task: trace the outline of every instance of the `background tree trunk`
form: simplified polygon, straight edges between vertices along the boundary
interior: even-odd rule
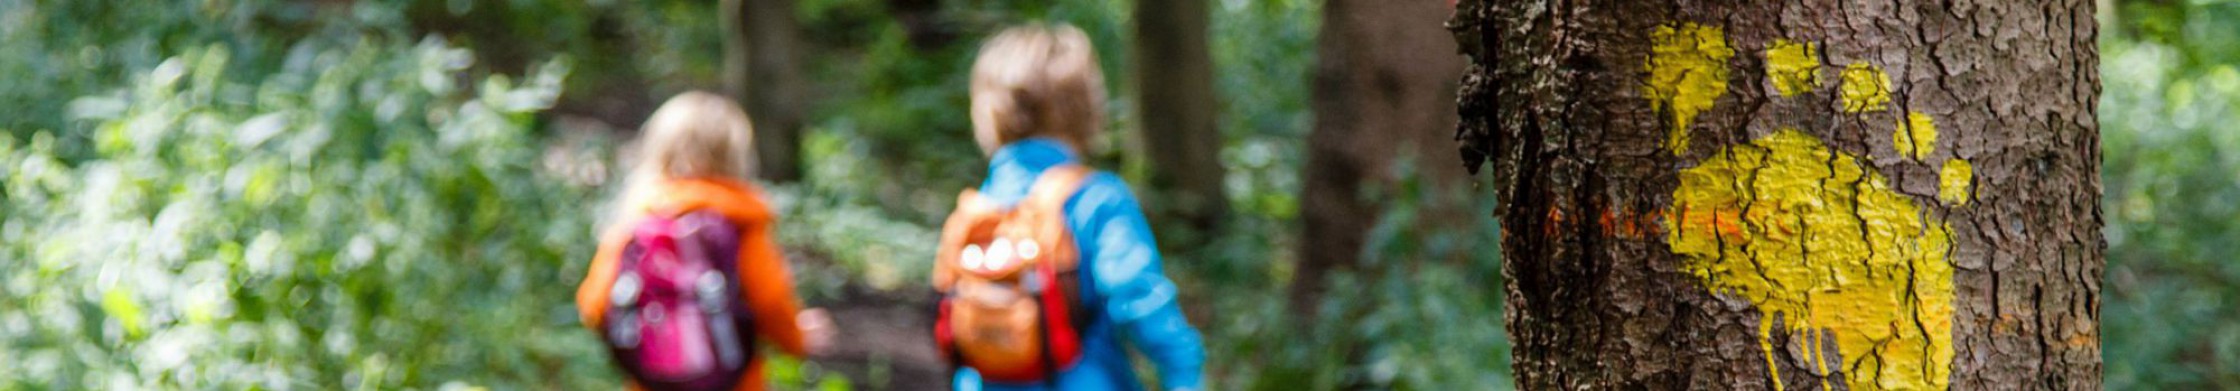
[[[1636,0],[1598,3],[1465,0],[1449,26],[1473,62],[1460,101],[1465,164],[1492,160],[1502,219],[1508,314],[1517,382],[1522,389],[2098,389],[2101,383],[2097,300],[2105,245],[2101,232],[2094,3],[2089,0],[1703,2],[1683,0]]]
[[[1462,168],[1444,162],[1456,116],[1453,102],[1464,63],[1437,23],[1451,13],[1447,2],[1440,0],[1330,0],[1323,5],[1324,19],[1318,42],[1319,56],[1311,105],[1315,115],[1315,126],[1307,139],[1308,157],[1303,172],[1301,211],[1304,231],[1291,296],[1295,310],[1311,314],[1329,270],[1350,267],[1361,257],[1369,230],[1376,224],[1384,203],[1366,197],[1365,189],[1391,189],[1408,174],[1440,187],[1458,187],[1468,179]],[[1459,210],[1443,210],[1441,205],[1432,205],[1424,215],[1433,216]],[[1413,165],[1413,171],[1403,172],[1402,165]],[[1418,160],[1443,163],[1412,164]]]
[[[724,80],[727,94],[741,102],[754,122],[758,177],[775,182],[797,181],[802,175],[800,147],[804,113],[809,106],[800,67],[801,49],[800,31],[794,18],[794,0],[721,0],[721,21],[726,31],[724,51]]]
[[[1136,99],[1140,121],[1137,141],[1150,171],[1150,187],[1160,194],[1152,199],[1154,211],[1188,221],[1197,229],[1211,228],[1226,211],[1227,200],[1223,186],[1225,171],[1218,157],[1222,139],[1217,127],[1212,61],[1208,47],[1208,24],[1209,4],[1204,0],[1142,0],[1136,2],[1134,73]]]

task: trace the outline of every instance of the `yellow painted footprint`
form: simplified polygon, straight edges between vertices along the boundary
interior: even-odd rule
[[[1772,341],[1777,330],[1787,336],[1817,374],[1840,373],[1840,380],[1853,389],[1923,390],[1947,388],[1952,358],[1952,268],[1946,257],[1952,244],[1950,226],[1925,212],[1914,197],[1895,191],[1887,179],[1853,155],[1836,150],[1809,133],[1785,127],[1771,135],[1722,150],[1680,172],[1681,182],[1663,222],[1670,250],[1686,259],[1683,268],[1709,290],[1750,300],[1761,313],[1760,340],[1776,389],[1782,389]],[[1650,61],[1650,96],[1656,107],[1675,116],[1673,152],[1685,153],[1687,119],[1710,109],[1710,102],[1724,92],[1724,77],[1719,78],[1716,92],[1702,91],[1714,83],[1671,75],[1725,75],[1724,71],[1705,71],[1702,62],[1714,59],[1717,69],[1727,66],[1714,48],[1727,48],[1720,29],[1684,23],[1658,29],[1652,36],[1657,48]],[[1766,47],[1767,78],[1784,98],[1821,88],[1816,46],[1779,39]],[[1885,111],[1891,100],[1888,76],[1872,64],[1854,63],[1841,70],[1837,91],[1847,114]],[[1937,139],[1932,117],[1909,112],[1896,125],[1893,148],[1918,162],[1930,157]],[[1965,160],[1949,159],[1940,171],[1940,199],[1950,205],[1965,205],[1972,170]]]

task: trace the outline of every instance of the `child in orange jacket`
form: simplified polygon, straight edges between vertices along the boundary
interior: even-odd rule
[[[621,267],[620,256],[630,237],[628,230],[640,219],[655,214],[672,217],[695,211],[712,211],[728,219],[742,234],[737,263],[743,298],[754,318],[754,334],[789,355],[802,356],[822,350],[831,338],[830,319],[820,310],[800,310],[781,252],[774,239],[775,217],[758,190],[744,179],[750,171],[752,130],[748,118],[730,99],[698,91],[684,93],[664,103],[645,124],[639,149],[639,158],[616,209],[576,299],[584,324],[595,329],[604,321],[609,304],[606,298]],[[756,353],[736,390],[760,390],[765,387],[762,358]]]

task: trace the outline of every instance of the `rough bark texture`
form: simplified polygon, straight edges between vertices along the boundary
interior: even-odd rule
[[[758,177],[775,182],[789,182],[799,179],[802,174],[800,147],[803,123],[808,97],[799,65],[802,60],[800,32],[794,17],[794,0],[721,0],[721,22],[726,29],[724,82],[727,94],[741,102],[754,123]]]
[[[1140,116],[1138,142],[1150,170],[1151,189],[1159,193],[1150,206],[1163,215],[1182,218],[1198,228],[1211,228],[1226,211],[1227,199],[1223,188],[1225,171],[1218,158],[1221,138],[1216,125],[1216,110],[1212,66],[1207,33],[1210,8],[1206,0],[1143,0],[1136,2],[1134,34],[1135,89]]]
[[[1399,167],[1411,159],[1420,161],[1409,174],[1426,179],[1427,184],[1444,188],[1458,188],[1469,179],[1461,167],[1445,163],[1455,116],[1453,101],[1464,62],[1437,23],[1451,13],[1447,2],[1439,0],[1331,0],[1325,3],[1312,101],[1316,121],[1307,141],[1308,154],[1302,177],[1303,237],[1292,292],[1293,305],[1304,313],[1311,313],[1328,270],[1352,266],[1361,257],[1369,231],[1376,223],[1384,201],[1366,198],[1364,189],[1395,186],[1401,179]],[[1456,211],[1430,204],[1424,214],[1433,216]]]
[[[1807,0],[1776,2],[1633,0],[1603,2],[1464,0],[1448,26],[1472,61],[1461,95],[1458,134],[1468,167],[1490,159],[1499,199],[1515,374],[1522,389],[2098,389],[2100,385],[2098,298],[2105,244],[2101,234],[2094,2],[2087,0],[1891,1]]]

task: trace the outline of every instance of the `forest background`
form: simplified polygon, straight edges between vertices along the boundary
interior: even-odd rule
[[[619,382],[595,336],[578,326],[570,298],[591,253],[590,237],[639,121],[663,98],[688,89],[725,90],[727,29],[720,2],[707,0],[97,1],[0,0],[0,202],[0,369],[0,389],[614,389]],[[1219,213],[1215,219],[1161,218],[1158,229],[1187,311],[1208,336],[1209,384],[1214,389],[1506,389],[1509,385],[1493,199],[1460,172],[1451,144],[1433,143],[1370,151],[1375,172],[1347,172],[1308,162],[1324,154],[1361,159],[1363,151],[1324,151],[1310,142],[1343,97],[1317,96],[1316,86],[1334,75],[1373,72],[1321,57],[1324,24],[1343,0],[1209,0],[1202,38],[1210,64],[1219,206],[1191,208],[1187,192],[1141,186],[1157,216]],[[1140,184],[1159,183],[1134,77],[1161,58],[1138,58],[1138,3],[1124,0],[784,0],[799,83],[786,94],[798,121],[798,175],[766,184],[786,219],[782,237],[808,303],[834,309],[846,342],[830,356],[776,362],[772,377],[783,389],[917,389],[941,382],[945,370],[925,339],[929,244],[958,190],[980,183],[984,162],[967,131],[965,77],[980,39],[1005,26],[1034,21],[1067,22],[1085,29],[1099,47],[1112,95],[1109,131],[1091,160]],[[2240,261],[2240,175],[2240,5],[2237,1],[2102,0],[2101,39],[2108,264],[2102,310],[2106,386],[2113,389],[2240,388]],[[1305,229],[1315,175],[1370,177],[1349,196],[1375,209],[1344,229]],[[1344,264],[1317,263],[1323,234],[1354,238],[1362,243]],[[1444,17],[1385,13],[1378,22],[1438,31]],[[1366,129],[1445,139],[1451,128]],[[1427,57],[1462,63],[1441,34]]]

